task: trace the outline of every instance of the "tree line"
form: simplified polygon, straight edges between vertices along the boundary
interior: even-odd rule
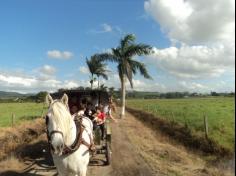
[[[214,97],[218,96],[229,97],[234,97],[235,95],[235,93],[233,92],[226,93],[216,92],[205,93],[189,92],[168,92],[164,93],[156,92],[148,92],[132,91],[127,93],[127,98],[130,99],[149,99],[164,98],[168,99],[181,98],[186,98],[193,97],[197,98],[206,97]]]
[[[164,98],[168,99],[177,98],[186,98],[193,97],[197,98],[206,97],[215,97],[219,96],[224,97],[235,97],[235,92],[231,92],[227,93],[223,92],[218,92],[212,91],[214,92],[207,93],[187,92],[169,92],[165,93],[155,92],[133,91],[127,91],[126,96],[127,99],[151,99]],[[45,96],[46,98],[47,92],[45,91],[41,91],[34,95],[30,95],[17,97],[17,96],[9,98],[0,98],[0,103],[19,102],[34,102],[41,103],[45,101]],[[114,98],[117,99],[121,99],[121,91],[117,90],[113,87],[104,87],[103,89],[102,85],[99,90],[105,91]],[[70,89],[58,89],[57,92],[64,92],[70,90],[75,90],[88,91],[92,89],[89,87],[85,87],[81,86],[76,88]]]

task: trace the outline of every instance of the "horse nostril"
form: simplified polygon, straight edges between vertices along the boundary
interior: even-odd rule
[[[60,146],[57,146],[57,151],[60,151],[61,147],[60,149]]]
[[[54,153],[55,149],[53,146],[54,145],[51,145],[51,149]]]
[[[64,146],[62,143],[61,145],[59,145],[55,148],[57,148],[57,151],[62,151]]]

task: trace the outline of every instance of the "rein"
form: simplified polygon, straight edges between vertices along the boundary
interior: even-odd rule
[[[77,150],[80,146],[82,144],[86,146],[91,151],[95,150],[94,149],[94,144],[91,136],[89,133],[90,143],[90,144],[85,141],[82,137],[83,131],[84,133],[85,128],[82,123],[83,117],[84,116],[75,116],[74,120],[76,127],[76,138],[72,145],[70,146],[64,145],[63,152],[62,150],[62,155],[67,155],[71,154]],[[54,130],[49,133],[47,128],[47,136],[48,142],[50,149],[51,150],[52,150],[51,137],[52,135],[56,133],[60,133],[62,136],[62,137],[64,136],[62,132],[57,130]]]

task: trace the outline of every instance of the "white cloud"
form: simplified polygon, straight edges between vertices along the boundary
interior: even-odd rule
[[[111,33],[113,31],[113,27],[110,25],[106,23],[102,23],[104,24],[101,24],[99,28],[101,29],[96,29],[90,30],[90,32],[96,34],[107,33]]]
[[[223,80],[227,79],[226,75],[234,78],[235,70],[235,0],[208,0],[207,2],[204,0],[146,0],[144,4],[144,8],[147,14],[154,18],[155,21],[160,24],[162,31],[166,33],[172,43],[172,46],[164,49],[154,48],[154,53],[148,59],[151,65],[155,65],[157,69],[163,70],[173,76],[169,79],[174,79],[177,85],[171,89],[171,84],[167,86],[167,90],[175,91],[188,90],[193,91],[220,90],[233,90],[234,81],[227,82],[226,84],[218,84]],[[199,82],[204,82],[207,84],[203,84],[191,81],[193,78]]]
[[[147,80],[133,79],[133,85],[134,90],[141,91],[162,91],[162,92],[166,90],[166,86],[165,85],[160,83],[154,82],[151,80]],[[100,84],[105,84],[105,86],[109,87],[113,87],[117,88],[117,89],[121,87],[121,84],[119,76],[116,72],[111,72],[109,75],[108,80],[101,79],[100,82]],[[132,90],[132,89],[129,82],[127,80],[126,85],[127,90]],[[94,85],[96,86],[97,85],[97,81]]]
[[[102,23],[98,29],[93,29],[88,32],[91,33],[98,34],[107,33],[115,33],[122,34],[124,33],[120,27],[118,26],[113,26],[107,23],[103,23],[103,25]]]
[[[199,83],[193,82],[180,81],[179,84],[181,90],[193,92],[207,92],[209,91],[209,87]]]
[[[36,83],[35,79],[30,77],[26,78],[27,77],[14,76],[2,74],[0,74],[0,83],[5,86],[11,86],[9,87],[16,86],[20,86],[29,87],[33,84]]]
[[[44,77],[43,80],[41,75],[32,76],[28,74],[23,74],[19,75],[14,73],[8,73],[0,72],[0,90],[7,91],[14,91],[24,93],[28,93],[32,92],[33,93],[41,91],[44,91],[53,92],[61,88],[69,88],[67,89],[75,88],[81,86],[88,87],[90,82],[81,80],[82,81],[66,80],[59,80],[55,78],[48,77]]]
[[[73,57],[73,53],[69,51],[65,51],[53,50],[49,50],[51,51],[47,51],[47,55],[49,58],[58,59],[67,60],[72,58]]]
[[[52,91],[58,88],[61,83],[60,81],[55,80],[51,79],[45,80],[41,80],[36,77],[32,76],[23,76],[25,77],[15,75],[0,73],[0,88],[1,90],[10,91],[14,91],[26,93],[29,92],[35,92],[44,90],[51,91]]]
[[[186,91],[193,92],[208,93],[212,91],[223,92],[230,92],[234,90],[235,89],[234,85],[229,84],[229,82],[223,81],[217,82],[213,81],[202,83],[202,82],[198,80],[194,81],[187,79],[186,80],[180,79],[182,80],[175,79],[171,79],[171,81],[164,82],[160,80],[162,78],[155,80],[149,80],[141,78],[142,79],[133,79],[134,88],[132,90],[128,81],[126,83],[126,89],[129,91],[133,90],[140,91],[147,91],[166,92],[170,92],[177,91],[181,92]],[[105,84],[105,86],[110,87],[120,88],[120,80],[118,74],[111,74],[108,81],[102,80],[101,79],[101,84]],[[97,84],[97,83],[93,84],[96,88]]]
[[[80,73],[84,74],[88,74],[89,72],[88,68],[86,66],[83,66],[79,67],[79,69]]]
[[[103,25],[102,23],[103,32],[106,32],[104,33],[108,32],[112,32],[112,27],[108,24],[104,23]]]
[[[86,87],[90,87],[89,79],[83,80],[74,80],[72,79],[60,80],[56,78],[48,77],[43,78],[38,74],[34,75],[22,73],[21,74],[15,73],[8,73],[0,72],[0,90],[7,91],[13,91],[25,93],[44,91],[53,92],[61,88],[69,88],[67,89],[75,88],[81,86]],[[218,82],[213,81],[202,83],[198,80],[194,81],[190,80],[174,80],[163,83],[161,80],[161,77],[156,80],[136,79],[133,80],[134,86],[134,90],[143,91],[156,91],[160,92],[179,91],[200,92],[221,91],[219,92],[226,91],[230,92],[235,89],[234,85],[229,84],[231,80],[227,80]],[[109,76],[109,80],[100,79],[100,85],[103,84],[108,87],[115,87],[116,89],[120,88],[120,81],[119,77],[117,73],[112,73]],[[128,81],[126,84],[127,90],[132,90]],[[96,80],[93,87],[97,87],[97,82]]]
[[[40,73],[47,75],[54,75],[56,73],[56,69],[52,66],[48,65],[44,65],[44,66],[38,69]]]
[[[133,89],[139,91],[155,91],[162,92],[166,91],[167,87],[163,84],[151,81],[152,80],[145,80],[133,79]],[[126,83],[127,90],[132,90],[130,86],[130,84],[131,83],[127,82]]]
[[[207,2],[204,0],[147,0],[144,4],[145,11],[149,14],[160,24],[162,28],[168,35],[171,40],[175,40],[186,43],[191,44],[208,43],[223,42],[234,42],[235,30],[235,0],[208,0]]]
[[[188,81],[179,81],[176,85],[176,89],[173,91],[183,91],[196,92],[205,93],[209,93],[213,91],[220,92],[231,92],[235,90],[235,85],[230,84],[224,81],[218,81],[216,82],[212,81],[203,83]]]
[[[114,28],[114,32],[115,31],[120,34],[125,34],[122,29],[118,26],[115,26]]]
[[[64,81],[64,88],[68,88],[69,89],[79,87],[79,84],[75,81],[68,80]]]
[[[148,57],[149,61],[159,69],[160,68],[177,77],[184,78],[203,78],[210,77],[219,76],[223,73],[229,70],[235,70],[234,65],[235,61],[234,54],[234,50],[223,45],[219,45],[214,47],[200,46],[188,46],[184,45],[179,48],[175,47],[171,47],[163,49],[154,48],[154,54]]]

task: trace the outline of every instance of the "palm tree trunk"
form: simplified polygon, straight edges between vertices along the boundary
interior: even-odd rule
[[[98,75],[98,90],[100,88],[100,84],[99,77]]]
[[[92,73],[91,85],[91,89],[93,89],[93,82],[94,80],[93,75]]]
[[[125,116],[125,99],[126,95],[125,82],[126,78],[125,80],[125,75],[123,75],[123,77],[121,81],[121,89],[122,93],[121,91],[122,97],[121,112],[121,118],[124,118]]]

